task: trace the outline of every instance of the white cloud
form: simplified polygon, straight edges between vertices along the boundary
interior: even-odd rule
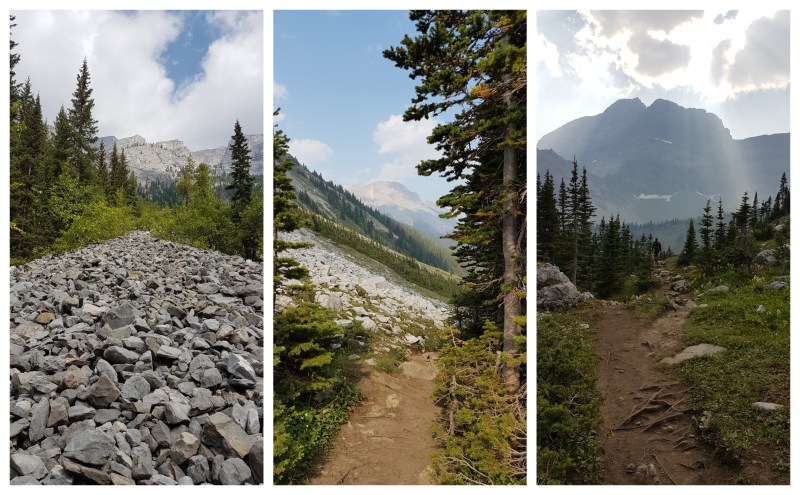
[[[326,162],[334,153],[333,149],[323,142],[311,139],[293,139],[289,142],[290,153],[298,159],[300,163],[313,167]]]
[[[379,146],[378,153],[383,154],[399,152],[427,147],[434,148],[428,145],[426,139],[431,133],[433,129],[438,123],[434,120],[427,120],[404,122],[401,115],[392,115],[386,120],[379,123],[373,133],[373,141]]]
[[[234,121],[238,119],[245,133],[263,133],[263,51],[262,12],[229,11],[209,14],[208,20],[220,30],[221,36],[211,43],[202,62],[202,71],[197,77],[178,88],[168,77],[160,58],[163,51],[180,33],[182,18],[180,12],[142,11],[131,13],[116,11],[15,11],[17,26],[12,32],[21,60],[16,70],[19,81],[30,76],[33,89],[40,94],[45,118],[52,124],[61,105],[68,109],[82,60],[87,59],[95,104],[93,116],[98,122],[100,135],[114,135],[119,138],[139,134],[151,142],[180,138],[193,150],[225,145],[233,132]]]
[[[285,86],[273,81],[273,98],[276,100],[281,99],[285,99],[289,96]]]
[[[540,32],[538,35],[538,50],[536,50],[536,56],[538,60],[538,63],[542,63],[551,74],[555,77],[560,77],[562,74],[559,62],[559,54],[557,46],[551,42]]]

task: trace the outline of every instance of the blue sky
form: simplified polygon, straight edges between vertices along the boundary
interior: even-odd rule
[[[33,90],[40,94],[44,116],[49,123],[53,123],[61,105],[68,109],[83,59],[87,59],[95,103],[93,116],[98,122],[100,136],[112,135],[121,138],[139,134],[150,142],[178,139],[194,150],[226,146],[238,118],[246,134],[263,133],[264,115],[264,60],[263,11],[110,11],[106,10],[34,11],[14,11],[17,26],[11,31],[22,59],[16,69],[19,82],[30,76]]]
[[[417,177],[415,168],[421,159],[437,156],[435,150],[425,140],[434,122],[402,122],[402,115],[414,95],[415,82],[407,74],[382,56],[383,49],[399,45],[405,34],[415,35],[414,25],[408,18],[408,11],[275,11],[274,16],[274,82],[273,103],[283,111],[277,125],[292,139],[290,151],[311,169],[322,173],[325,178],[339,184],[363,184],[378,180],[391,180],[401,182],[427,200],[434,200],[448,191],[452,185],[439,177]]]

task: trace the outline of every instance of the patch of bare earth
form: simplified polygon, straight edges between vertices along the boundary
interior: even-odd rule
[[[430,427],[439,412],[432,399],[433,380],[437,372],[435,361],[438,357],[434,352],[410,356],[409,360],[402,364],[397,375],[390,375],[370,366],[358,385],[366,399],[352,413],[347,423],[343,425],[327,459],[319,474],[311,483],[317,485],[402,485],[431,484],[427,474],[435,446]]]
[[[726,466],[715,460],[713,453],[704,449],[696,438],[692,417],[697,413],[691,409],[691,396],[686,386],[660,369],[659,360],[683,350],[680,345],[683,326],[689,312],[685,299],[675,299],[674,308],[651,323],[638,320],[631,309],[619,303],[606,302],[602,308],[594,338],[596,351],[602,357],[597,366],[598,390],[606,399],[600,410],[605,422],[599,441],[604,450],[608,484],[729,484],[734,473]]]

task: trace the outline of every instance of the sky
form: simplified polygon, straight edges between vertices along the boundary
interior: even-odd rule
[[[537,38],[533,43],[537,77],[536,139],[570,121],[583,116],[599,114],[618,99],[638,97],[647,105],[659,98],[666,99],[688,108],[702,108],[720,117],[735,139],[789,131],[790,117],[789,61],[790,45],[788,11],[762,10],[737,11],[720,8],[701,11],[537,11]]]
[[[246,134],[263,133],[264,107],[263,13],[259,11],[105,11],[101,10],[39,11],[13,10],[17,26],[11,31],[21,58],[16,71],[20,83],[30,76],[33,91],[40,94],[44,117],[52,125],[61,105],[68,109],[83,59],[87,60],[95,104],[93,116],[98,122],[99,136],[111,135],[121,138],[139,134],[149,142],[180,139],[193,151],[227,145],[237,118]]]
[[[276,122],[291,140],[290,151],[302,163],[338,184],[364,184],[378,180],[399,181],[426,200],[433,201],[450,190],[453,185],[437,176],[418,177],[415,166],[423,159],[438,157],[436,150],[425,141],[435,125],[435,121],[403,122],[402,115],[414,96],[415,83],[407,73],[382,56],[382,50],[399,45],[405,34],[414,35],[416,29],[405,11],[275,11],[274,16],[274,67],[273,106],[282,110]]]

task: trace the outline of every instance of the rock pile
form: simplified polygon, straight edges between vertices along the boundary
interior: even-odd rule
[[[263,264],[152,238],[146,232],[135,233],[59,256],[44,258],[10,269],[11,484],[255,484],[263,481]]]
[[[437,327],[443,326],[450,315],[450,310],[447,304],[422,295],[408,287],[385,277],[377,274],[342,252],[334,246],[306,229],[281,234],[281,238],[293,242],[311,242],[314,247],[287,251],[286,255],[296,259],[309,270],[309,276],[316,289],[316,302],[336,312],[351,314],[353,318],[336,321],[344,327],[354,320],[359,321],[365,330],[376,331],[380,330],[397,335],[403,333],[408,322],[432,321]],[[291,298],[278,296],[276,308],[290,303]]]

